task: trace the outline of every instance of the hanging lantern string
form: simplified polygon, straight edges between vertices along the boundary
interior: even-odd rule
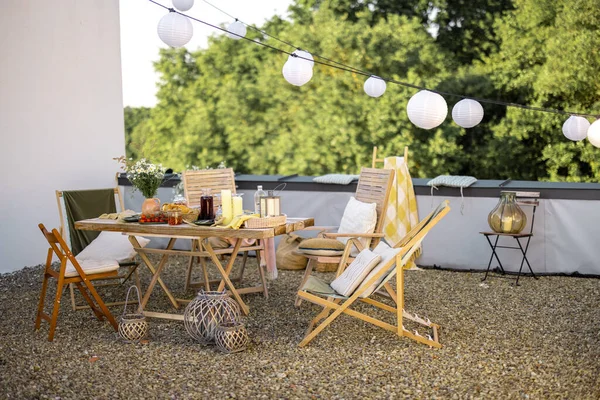
[[[247,27],[253,30],[273,39],[274,40],[298,50],[304,50],[304,49],[284,40],[278,38],[254,26],[248,24],[242,21],[209,2],[206,0],[201,0],[205,3],[231,18],[242,23]],[[328,62],[336,64],[352,70],[357,72],[361,72],[358,69],[330,59],[316,54],[310,53],[315,57],[320,58]]]
[[[171,12],[175,12],[192,20],[198,22],[229,34],[232,34],[248,41],[288,55],[340,70],[357,74],[369,77],[376,76],[384,81],[410,88],[421,90],[425,90],[442,95],[475,100],[482,103],[492,104],[529,110],[563,115],[587,117],[600,118],[600,114],[589,114],[577,112],[532,106],[498,100],[475,97],[432,89],[426,87],[379,76],[365,71],[316,55],[313,56],[327,60],[328,62],[318,60],[314,60],[301,56],[262,42],[242,36],[228,30],[180,12],[174,9],[163,5],[154,0],[147,0]],[[202,0],[224,14],[265,35],[298,50],[302,49],[243,22],[204,0]]]

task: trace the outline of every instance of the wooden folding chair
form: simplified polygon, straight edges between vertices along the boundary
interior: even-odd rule
[[[305,336],[298,346],[302,347],[306,345],[342,313],[349,315],[395,333],[399,336],[404,336],[432,347],[441,348],[438,335],[439,325],[410,313],[404,310],[404,266],[410,259],[430,230],[450,211],[449,202],[445,201],[430,214],[411,230],[402,241],[393,247],[402,247],[396,257],[389,260],[374,276],[366,278],[350,296],[341,296],[330,286],[314,277],[297,293],[299,297],[323,307],[322,311],[310,322]],[[396,326],[350,308],[358,301],[362,302],[392,313],[396,316]],[[423,336],[416,331],[412,333],[403,326],[403,318],[431,329],[433,335]],[[395,307],[372,299],[373,294],[377,294],[381,289],[385,289],[394,301]],[[347,257],[352,246],[356,246],[355,238],[350,240],[346,246],[343,257]],[[343,259],[339,265],[337,276],[341,275],[346,265]],[[379,281],[379,283],[374,291],[363,298],[362,295]],[[388,282],[395,275],[397,294]],[[315,328],[314,327],[321,319],[326,319]]]
[[[184,187],[184,193],[188,207],[199,207],[203,188],[211,189],[212,193],[216,195],[220,194],[220,190],[231,190],[232,195],[236,193],[236,187],[235,183],[234,172],[232,168],[218,168],[220,169],[200,170],[191,170],[185,171],[182,175]],[[202,257],[190,257],[186,276],[185,289],[203,287],[207,290],[210,290],[211,285],[219,284],[219,290],[223,290],[224,284],[221,280],[209,280],[206,260]],[[263,266],[261,266],[260,251],[264,249],[264,245],[261,241],[255,245],[241,246],[239,250],[243,255],[241,267],[237,277],[230,278],[232,282],[241,282],[246,264],[249,251],[255,251],[259,274],[261,281],[261,286],[246,288],[239,288],[239,293],[249,293],[262,291],[264,296],[268,298],[268,292],[265,272]],[[203,280],[199,281],[192,281],[192,274],[194,263],[199,260],[203,273]],[[203,245],[199,240],[192,240],[192,251],[203,251]],[[234,249],[233,245],[228,248],[215,250],[217,254],[224,255],[231,254]],[[220,196],[215,196],[213,204],[215,208],[219,206],[221,201]]]
[[[326,238],[330,238],[334,239],[339,237],[362,238],[369,238],[368,247],[375,247],[383,237],[384,219],[393,180],[394,171],[390,169],[363,168],[361,170],[355,195],[356,200],[367,203],[376,203],[377,222],[373,233],[335,233],[323,232],[321,235]],[[308,263],[303,276],[299,289],[303,287],[317,263],[330,263],[339,264],[342,256],[322,256],[310,255],[299,252],[295,253],[308,258]],[[301,303],[301,298],[297,298],[295,304],[298,307]],[[311,227],[310,230],[327,229],[322,227]]]
[[[43,224],[38,224],[39,227],[50,246],[48,251],[43,281],[35,325],[35,330],[39,330],[42,319],[48,321],[50,325],[48,340],[52,341],[54,337],[61,299],[65,285],[73,284],[80,292],[100,322],[105,316],[116,332],[119,326],[105,304],[100,297],[91,282],[94,280],[112,278],[116,277],[118,266],[116,262],[104,268],[104,272],[92,273],[87,274],[70,250],[67,244],[56,229],[48,232]],[[49,278],[57,279],[57,287],[51,315],[44,313],[44,305]],[[59,257],[60,267],[58,271],[52,270],[52,261],[54,253]],[[67,272],[67,264],[69,260],[75,269],[72,273]]]
[[[113,282],[97,284],[96,287],[120,284],[124,283],[133,275],[135,280],[135,284],[141,292],[140,280],[137,269],[139,263],[133,259],[119,262],[119,266],[124,270],[116,276],[106,279],[110,281],[119,280],[118,283]],[[55,190],[59,216],[59,234],[64,237],[67,230],[67,224],[72,225],[77,221],[66,221],[63,212],[63,202],[61,202],[66,191]],[[124,202],[118,186],[113,188],[99,189],[90,189],[94,191],[113,191],[115,198],[115,202],[114,209],[111,204],[111,208],[102,211],[108,213],[117,212],[117,204],[119,211],[125,211]],[[90,308],[87,304],[83,305],[77,304],[74,287],[74,285],[69,286],[72,310],[78,310]],[[126,304],[123,301],[105,303],[108,307]],[[98,217],[98,213],[82,216],[85,219]],[[77,190],[75,191],[68,191],[72,193],[84,193],[89,190]],[[91,234],[97,234],[97,231]]]

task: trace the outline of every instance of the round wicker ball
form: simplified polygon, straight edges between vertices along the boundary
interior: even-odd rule
[[[206,344],[214,342],[216,331],[219,325],[229,323],[239,322],[241,315],[239,307],[237,303],[227,295],[225,291],[221,292],[211,291],[206,292],[202,290],[198,293],[197,297],[188,304],[184,313],[184,323],[187,333],[201,343]]]
[[[219,326],[215,334],[215,345],[222,351],[228,353],[238,352],[245,350],[249,339],[247,331],[243,323],[239,322],[233,322],[231,323],[224,323]]]

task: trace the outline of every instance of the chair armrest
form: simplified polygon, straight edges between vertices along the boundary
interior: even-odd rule
[[[337,226],[309,226],[311,227],[306,227],[301,230],[319,230],[324,231],[329,230],[336,229],[339,227]]]
[[[381,233],[323,233],[324,238],[325,237],[334,238],[340,237],[361,238],[383,238],[385,234]]]

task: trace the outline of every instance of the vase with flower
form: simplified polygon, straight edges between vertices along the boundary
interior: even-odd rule
[[[165,168],[160,164],[154,164],[144,158],[134,162],[130,159],[128,160],[123,156],[116,159],[123,164],[123,168],[127,175],[128,180],[130,181],[134,189],[139,191],[145,198],[142,204],[142,215],[153,215],[160,210],[160,200],[155,197],[160,186],[163,181],[165,173]]]

